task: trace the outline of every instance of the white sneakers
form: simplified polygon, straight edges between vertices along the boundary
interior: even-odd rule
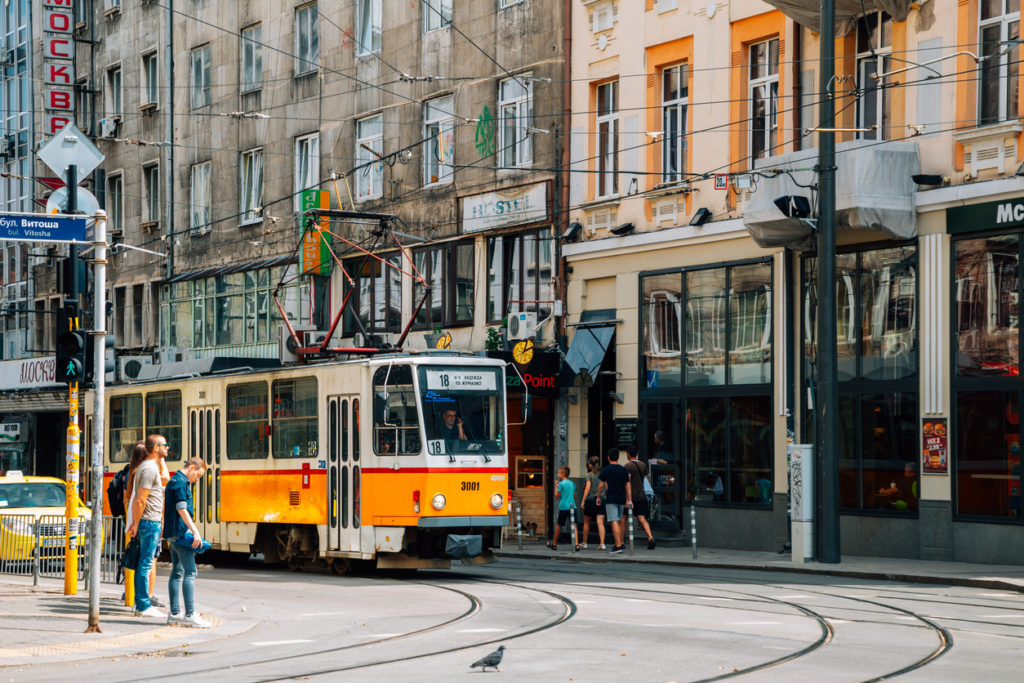
[[[154,606],[151,606],[144,611],[133,610],[133,614],[137,616],[162,619],[166,617],[166,614]]]
[[[198,614],[189,615],[184,617],[181,622],[182,626],[194,628],[211,628],[212,623],[204,619]]]
[[[180,613],[170,613],[167,618],[167,625],[181,625],[183,622],[183,615]]]

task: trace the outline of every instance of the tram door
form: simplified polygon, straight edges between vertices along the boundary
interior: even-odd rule
[[[225,540],[222,536],[220,528],[221,508],[220,503],[221,481],[221,411],[219,407],[211,406],[189,408],[189,448],[190,457],[201,457],[207,465],[206,473],[193,487],[193,501],[196,514],[194,520],[204,539],[216,544],[224,544]]]
[[[359,418],[360,407],[358,395],[339,395],[328,397],[328,474],[327,500],[329,526],[328,535],[329,550],[350,551],[360,551],[359,535],[360,531],[361,466],[360,455]]]

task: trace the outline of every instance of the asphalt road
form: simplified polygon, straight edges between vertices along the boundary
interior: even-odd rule
[[[228,623],[243,621],[255,624],[240,634],[161,654],[122,658],[99,658],[74,664],[73,675],[77,680],[128,681],[186,678],[193,680],[254,681],[290,679],[372,681],[454,679],[480,682],[482,675],[536,681],[706,681],[732,678],[745,681],[866,681],[892,677],[910,681],[1018,681],[1024,656],[1024,595],[972,588],[905,584],[823,576],[692,568],[505,560],[490,566],[400,575],[339,576],[290,572],[254,564],[237,564],[199,573],[197,596],[201,611]],[[37,665],[4,672],[17,681],[67,679],[68,666]],[[471,670],[469,665],[501,644],[507,646],[500,672]]]

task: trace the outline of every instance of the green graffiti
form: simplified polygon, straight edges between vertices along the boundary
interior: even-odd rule
[[[477,124],[475,136],[475,146],[481,158],[489,157],[495,153],[494,130],[494,121],[488,107],[485,105],[482,111]]]

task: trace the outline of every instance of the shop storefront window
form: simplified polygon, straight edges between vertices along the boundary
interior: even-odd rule
[[[356,290],[349,302],[345,313],[344,330],[346,335],[352,335],[359,330],[355,323],[353,316],[357,313],[363,329],[367,331],[386,331],[397,332],[401,327],[401,259],[397,256],[386,256],[384,262],[372,257],[345,262],[345,268],[356,281]],[[441,300],[441,293],[438,289],[437,300]]]
[[[732,268],[729,297],[730,313],[729,338],[729,384],[757,384],[769,382],[771,378],[772,293],[770,268],[763,264],[754,264]]]
[[[917,381],[917,254],[915,244],[838,253],[836,278],[837,338],[840,504],[844,511],[887,511],[899,514],[916,512],[919,497],[917,464],[919,448]],[[816,378],[817,327],[816,258],[804,259],[802,310],[804,374],[811,392],[801,392],[804,408],[804,442],[813,442],[815,414],[813,400]]]
[[[317,382],[315,378],[299,378],[301,379],[278,380],[273,383],[273,458],[305,458],[316,457],[318,451]]]
[[[228,386],[227,391],[227,416],[226,421],[227,455],[228,459],[265,459],[268,454],[267,426],[268,422],[268,390],[265,381]]]
[[[134,445],[143,439],[143,425],[142,394],[130,394],[132,395],[117,396],[110,398],[110,462],[128,462]]]
[[[956,244],[955,299],[957,322],[957,373],[966,376],[1015,376],[1019,374],[1019,321],[1020,309],[1019,286],[1019,235],[1002,235],[988,238],[959,240]]]
[[[168,454],[166,459],[170,461],[180,461],[183,447],[182,436],[182,418],[181,391],[156,392],[146,395],[146,428],[147,434],[163,434],[169,446]]]
[[[957,395],[956,416],[956,510],[958,514],[1020,519],[1021,514],[1020,501],[1021,470],[1020,463],[1020,419],[1021,391],[980,391],[962,392]]]
[[[681,274],[675,273],[667,275],[658,275],[643,278],[643,333],[644,353],[643,357],[646,387],[678,387],[681,383],[682,353],[682,307]]]

